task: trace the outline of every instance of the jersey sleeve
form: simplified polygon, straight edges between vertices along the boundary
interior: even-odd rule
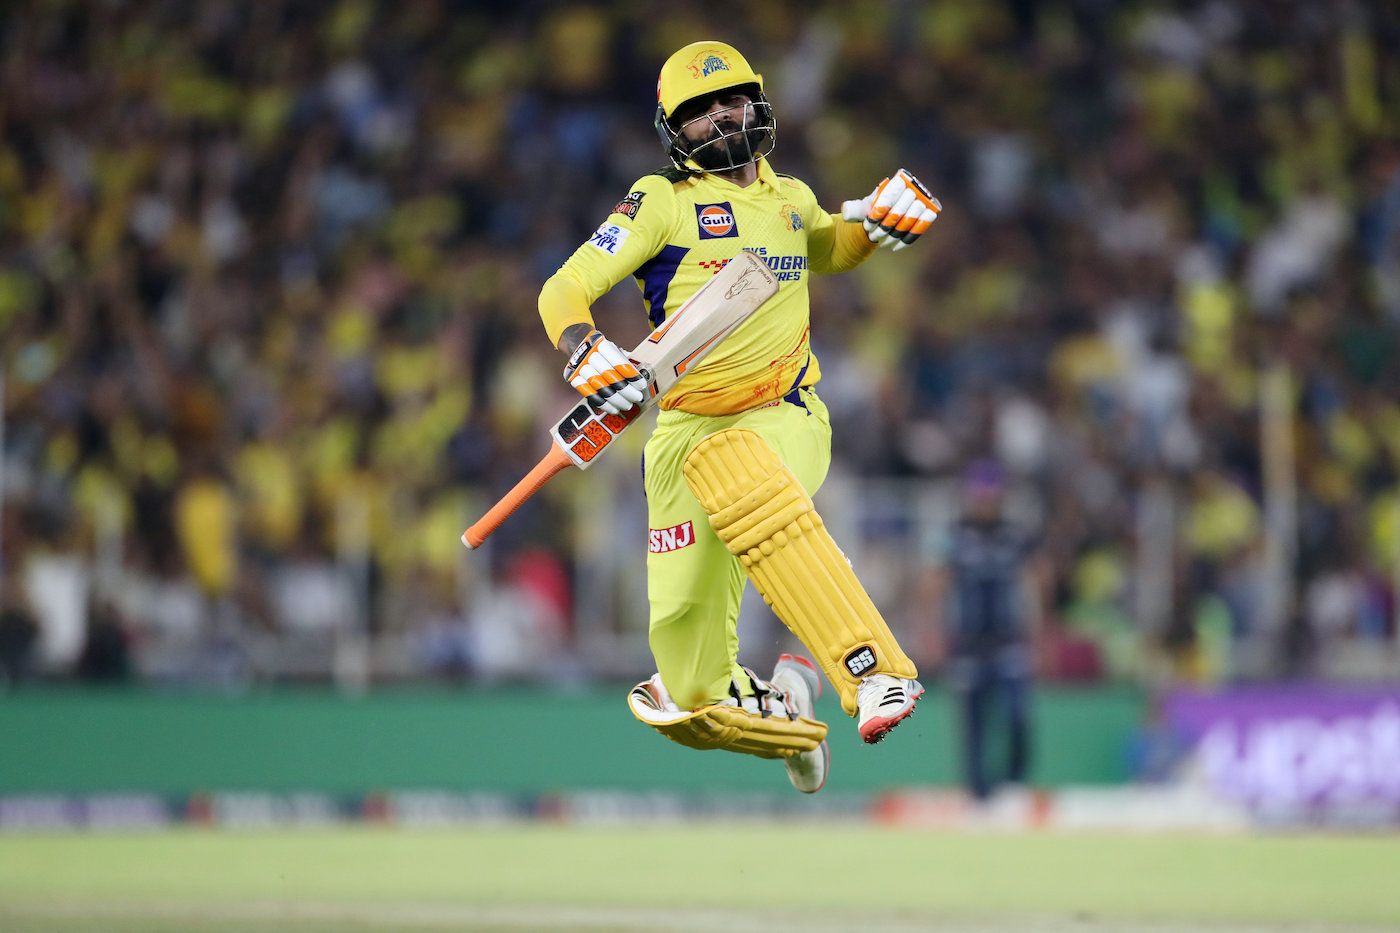
[[[815,274],[829,274],[847,271],[856,267],[873,253],[877,247],[865,236],[862,224],[846,222],[840,215],[825,211],[818,202],[814,194],[806,184],[796,179],[789,179],[799,199],[798,204],[808,235],[808,259],[810,267]]]
[[[539,297],[539,312],[552,344],[556,345],[564,330],[576,323],[592,323],[590,305],[661,250],[670,236],[676,216],[676,200],[672,182],[659,175],[648,175],[639,180],[602,223],[543,286]]]

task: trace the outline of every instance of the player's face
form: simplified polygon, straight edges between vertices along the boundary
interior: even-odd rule
[[[720,168],[749,161],[752,156],[753,141],[748,139],[745,131],[752,130],[757,122],[751,98],[746,94],[730,91],[724,91],[711,98],[694,101],[679,109],[676,118],[680,126],[680,135],[698,164],[707,169]]]
[[[681,135],[692,147],[716,139],[723,132],[734,132],[742,129],[751,99],[745,94],[726,90],[710,99],[702,99],[690,102],[679,110],[676,117],[681,126]]]

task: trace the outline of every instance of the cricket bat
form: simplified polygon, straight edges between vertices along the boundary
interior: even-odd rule
[[[552,444],[548,453],[517,485],[460,537],[468,549],[478,548],[504,521],[560,471],[572,466],[586,470],[641,413],[664,397],[716,347],[778,291],[778,280],[763,260],[748,251],[741,251],[628,354],[647,383],[647,396],[641,404],[620,415],[601,411],[583,400],[559,420],[550,431]]]

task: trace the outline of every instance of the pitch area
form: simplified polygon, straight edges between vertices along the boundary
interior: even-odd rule
[[[1177,933],[1184,930],[1355,933],[1400,929],[1400,888],[1394,884],[1400,838],[1323,836],[1206,837],[1166,835],[958,834],[876,828],[846,823],[805,824],[621,827],[530,825],[432,831],[361,828],[267,832],[188,830],[142,834],[13,835],[0,837],[0,930],[29,931],[534,930],[758,931],[923,930]]]

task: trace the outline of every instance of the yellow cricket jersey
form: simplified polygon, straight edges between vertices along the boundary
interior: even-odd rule
[[[707,357],[660,405],[705,416],[733,414],[779,399],[796,389],[817,383],[821,372],[809,344],[808,275],[849,270],[875,250],[859,224],[849,224],[822,209],[807,184],[776,172],[761,158],[756,182],[743,188],[715,175],[667,171],[642,177],[591,237],[571,256],[540,292],[540,313],[553,344],[571,324],[592,322],[588,307],[621,280],[631,275],[641,290],[652,329],[658,326],[742,248],[763,257],[780,281],[779,293]]]

